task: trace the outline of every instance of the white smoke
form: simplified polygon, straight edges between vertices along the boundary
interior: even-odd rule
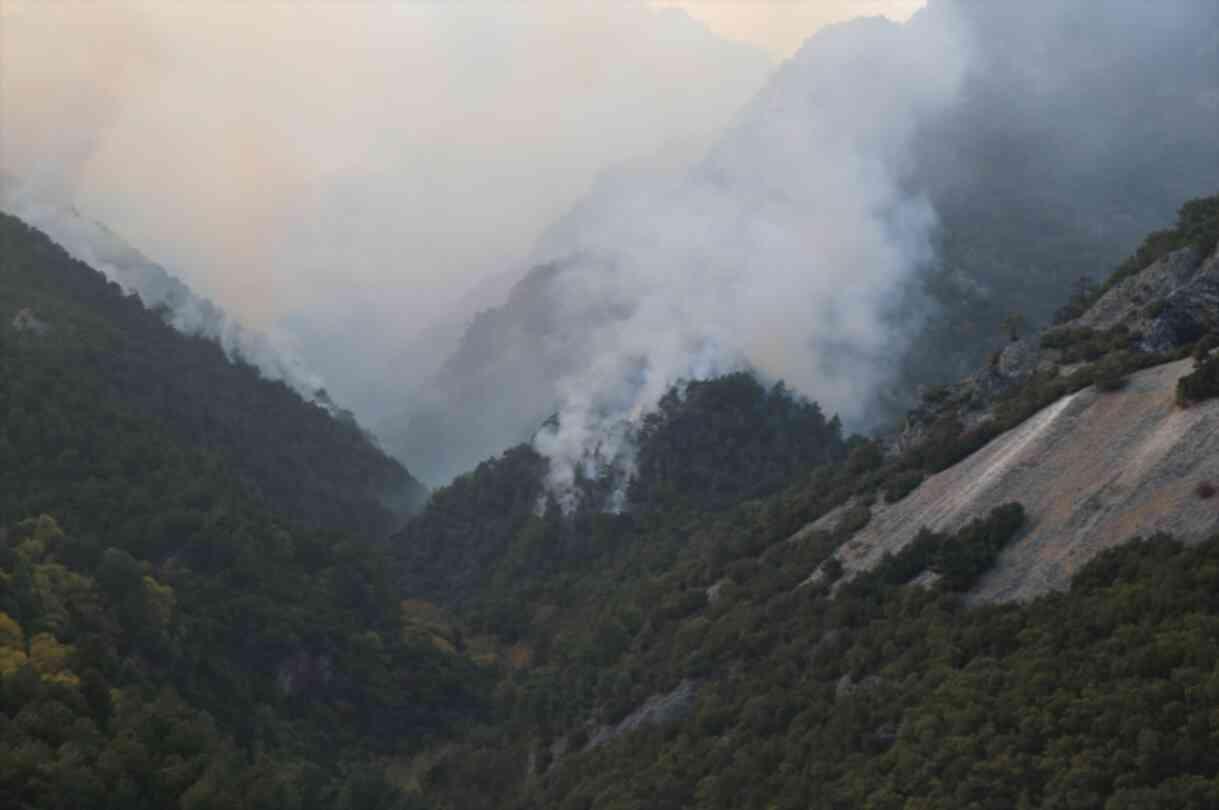
[[[895,321],[896,304],[932,256],[931,237],[936,218],[927,200],[903,191],[906,152],[918,123],[955,100],[968,59],[968,45],[951,12],[941,8],[934,16],[924,11],[905,26],[878,19],[859,21],[816,35],[787,65],[698,169],[687,176],[631,184],[588,206],[549,237],[537,257],[583,256],[556,278],[557,340],[581,360],[577,370],[557,381],[558,420],[534,439],[536,448],[551,459],[551,487],[568,493],[576,478],[629,457],[630,430],[623,427],[653,409],[666,390],[682,379],[702,379],[745,367],[782,379],[848,421],[860,415],[893,373],[902,336],[916,324]]]
[[[451,346],[437,343],[480,307],[501,303],[485,297],[496,276],[517,265],[543,229],[581,196],[601,168],[676,143],[706,143],[761,86],[774,64],[758,49],[717,37],[682,11],[653,9],[645,0],[433,3],[375,0],[347,3],[218,3],[202,0],[150,3],[140,0],[0,1],[0,168],[53,189],[87,216],[104,222],[253,328],[295,335],[336,396],[369,424],[407,408],[412,390]]]
[[[102,273],[126,292],[136,294],[147,307],[162,310],[173,327],[186,334],[208,338],[219,344],[230,360],[244,362],[254,366],[268,379],[283,381],[306,399],[329,409],[334,407],[327,397],[318,397],[324,386],[321,377],[309,369],[283,336],[250,329],[208,300],[197,295],[179,280],[148,259],[103,225],[85,217],[68,205],[51,201],[16,178],[0,175],[0,209],[42,231],[73,257]]]

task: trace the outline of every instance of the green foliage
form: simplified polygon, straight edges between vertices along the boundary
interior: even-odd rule
[[[334,418],[205,341],[182,336],[103,278],[9,216],[0,218],[0,622],[0,795],[29,807],[333,807],[349,763],[416,749],[485,714],[492,675],[462,656],[402,637],[398,599],[382,538],[399,520],[381,499],[415,486],[402,468],[381,454],[352,424]],[[11,313],[28,307],[50,328],[42,333],[12,331]]]
[[[1100,333],[1089,327],[1081,327],[1075,328],[1062,326],[1046,331],[1042,336],[1040,341],[1042,348],[1060,350],[1062,354],[1060,360],[1062,364],[1093,363],[1113,353],[1135,349],[1138,344],[1138,336],[1134,334],[1124,325],[1120,325]]]
[[[1195,367],[1201,366],[1210,356],[1213,351],[1219,347],[1219,335],[1211,333],[1202,337],[1195,345],[1192,353],[1192,357],[1194,361]]]
[[[548,565],[561,557],[561,531],[556,527],[557,505],[551,505],[549,521],[534,514],[542,495],[547,461],[528,445],[520,445],[487,462],[435,492],[422,513],[415,517],[394,541],[406,593],[441,603],[454,603],[479,592],[493,576],[496,563],[516,557],[505,565]],[[509,634],[505,624],[501,633]]]
[[[843,458],[846,452],[837,418],[826,421],[819,407],[790,392],[781,382],[767,391],[752,374],[742,372],[706,381],[692,381],[665,394],[654,413],[647,415],[639,432],[637,471],[630,488],[629,501],[641,507],[660,508],[672,501],[695,501],[700,508],[721,508],[746,498],[763,496],[779,490],[799,471]]]
[[[1205,360],[1198,365],[1193,372],[1180,378],[1176,388],[1176,401],[1183,407],[1219,396],[1219,355]]]
[[[887,484],[884,491],[886,503],[895,503],[903,498],[919,486],[925,477],[919,470],[908,470],[894,476]]]
[[[511,642],[528,633],[528,615],[520,600],[537,600],[544,591],[557,602],[565,601],[566,582],[557,573],[589,569],[646,542],[658,557],[678,550],[686,537],[679,524],[699,513],[727,509],[748,499],[772,494],[800,474],[847,456],[838,419],[827,420],[816,405],[799,398],[780,383],[767,390],[750,374],[740,373],[708,381],[693,381],[669,392],[639,430],[637,472],[629,486],[626,513],[606,513],[607,488],[616,483],[599,480],[579,482],[581,500],[567,516],[542,489],[548,463],[529,446],[517,446],[436,492],[423,512],[412,520],[395,541],[404,585],[410,594],[448,605],[475,603],[473,623]],[[874,444],[856,442],[855,463],[873,464]]]
[[[1024,525],[1024,510],[1020,504],[1014,503],[998,507],[984,519],[976,519],[952,537],[923,529],[909,545],[896,555],[888,555],[869,576],[863,577],[856,588],[867,588],[873,580],[887,585],[904,585],[923,572],[937,575],[937,586],[945,590],[961,592],[969,589],[980,575],[990,568],[999,553]]]
[[[1023,509],[1012,503],[950,535],[926,531],[873,572],[850,579],[832,553],[868,522],[879,494],[892,501],[1068,392],[1164,359],[1131,353],[1131,334],[1055,333],[1046,342],[1089,365],[1068,378],[1040,372],[1006,394],[993,419],[967,431],[954,417],[933,424],[920,448],[890,457],[879,442],[842,438],[838,422],[778,386],[768,391],[746,374],[692,384],[669,395],[639,433],[639,470],[622,515],[601,511],[618,482],[601,477],[579,483],[584,500],[566,514],[543,490],[547,462],[524,445],[444,487],[388,548],[376,541],[396,519],[378,497],[407,480],[356,429],[227,359],[211,344],[186,338],[7,218],[0,312],[30,306],[52,327],[47,334],[0,333],[0,607],[0,794],[28,807],[338,808],[903,807],[1207,807],[1217,802],[1219,539],[1190,550],[1162,537],[1102,555],[1075,578],[1071,591],[1019,606],[967,608],[964,596],[1023,527]],[[609,730],[682,686],[697,693],[692,702],[616,738]],[[1183,210],[1180,230],[1196,240],[1210,208]],[[850,503],[831,532],[804,530],[810,522]]]
[[[1219,662],[1213,639],[1219,630],[1219,538],[1193,550],[1165,538],[1155,538],[1104,553],[1077,576],[1070,592],[1021,605],[966,610],[949,594],[897,588],[841,591],[836,599],[796,599],[790,620],[771,612],[780,642],[704,689],[692,714],[669,729],[644,730],[596,750],[563,758],[508,806],[524,808],[666,806],[696,808],[785,807],[1209,807],[1219,800],[1219,756],[1212,745],[1219,697],[1214,688]]]
[[[1123,389],[1128,381],[1128,371],[1132,366],[1130,355],[1121,352],[1106,355],[1095,367],[1093,373],[1094,384],[1099,391],[1106,392],[1111,392]]]
[[[0,522],[10,522],[50,509],[72,525],[78,510],[107,515],[108,526],[93,525],[95,532],[144,513],[161,489],[130,486],[129,477],[154,481],[177,471],[148,469],[149,464],[166,456],[161,447],[191,448],[192,458],[173,458],[179,466],[192,465],[199,480],[193,488],[182,481],[181,502],[164,511],[162,522],[138,528],[172,546],[176,537],[193,535],[209,511],[226,506],[208,479],[221,475],[240,483],[244,495],[306,526],[383,537],[399,525],[403,517],[383,505],[391,499],[421,502],[425,491],[403,468],[375,448],[357,426],[303,400],[283,383],[267,381],[240,359],[230,363],[216,342],[181,334],[131,296],[15,218],[0,213],[0,334],[0,372],[6,384],[0,389],[0,448],[20,463],[0,465],[0,491],[45,493],[49,490],[26,482],[76,476],[83,484],[68,502],[0,500]],[[9,327],[15,313],[28,308],[50,327],[46,335],[17,332]]]

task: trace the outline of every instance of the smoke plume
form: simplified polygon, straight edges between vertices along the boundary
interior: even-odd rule
[[[896,318],[899,299],[911,293],[916,272],[930,260],[935,215],[927,200],[902,188],[909,144],[917,123],[953,103],[969,55],[962,31],[946,15],[901,26],[879,18],[858,22],[818,34],[790,61],[697,170],[668,184],[652,183],[611,194],[551,238],[541,259],[581,255],[555,279],[556,340],[584,361],[557,380],[558,426],[540,433],[536,446],[551,458],[553,485],[568,489],[581,464],[586,475],[623,454],[616,422],[637,420],[679,379],[702,379],[745,367],[772,378],[782,378],[849,420],[860,415],[896,366],[896,347],[917,323]]]
[[[552,460],[552,487],[561,492],[607,463],[630,466],[632,425],[673,384],[741,369],[784,380],[859,430],[873,425],[882,394],[908,383],[957,373],[983,355],[1006,310],[1044,319],[1080,273],[1099,273],[1182,203],[1219,184],[1219,6],[1212,0],[1026,0],[935,0],[902,25],[874,17],[822,30],[766,80],[770,62],[755,50],[717,38],[683,12],[627,3],[84,4],[10,1],[0,8],[2,163],[36,191],[104,222],[291,355],[296,350],[414,472],[435,485],[515,443],[530,440]]]
[[[1219,7],[1209,0],[1002,3],[937,0],[903,24],[868,18],[825,30],[805,43],[694,168],[660,173],[636,168],[606,175],[582,202],[547,231],[534,255],[538,269],[514,289],[505,305],[477,317],[403,428],[382,430],[388,441],[440,481],[514,442],[530,440],[552,460],[553,487],[567,492],[575,478],[630,459],[630,425],[673,384],[743,368],[786,381],[858,430],[873,426],[906,400],[913,383],[956,379],[995,347],[1004,314],[1019,310],[1038,323],[1059,305],[1079,274],[1103,274],[1148,231],[1170,221],[1178,204],[1219,184],[1219,46]]]
[[[293,337],[325,379],[330,393],[369,423],[405,407],[408,392],[442,361],[470,314],[501,301],[538,233],[582,195],[604,166],[672,147],[689,163],[764,82],[772,60],[759,50],[714,36],[682,11],[654,9],[644,2],[423,3],[419,2],[151,3],[119,0],[8,0],[0,5],[0,85],[1,169],[20,178],[33,194],[105,225],[244,323],[262,331]]]

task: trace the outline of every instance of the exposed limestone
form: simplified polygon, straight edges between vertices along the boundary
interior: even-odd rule
[[[1167,352],[1193,342],[1208,332],[1219,332],[1219,251],[1204,260],[1195,248],[1186,248],[1167,255],[1105,293],[1082,316],[1055,329],[1089,329],[1102,333],[1121,325],[1141,338],[1139,349],[1146,352]],[[1011,342],[995,354],[987,366],[958,383],[925,391],[920,405],[911,410],[902,429],[887,440],[887,451],[894,456],[919,445],[928,437],[931,427],[942,420],[957,420],[962,430],[969,430],[992,418],[995,400],[1029,378],[1035,372],[1053,372],[1067,377],[1083,364],[1063,365],[1060,350],[1040,348],[1040,335]]]
[[[925,526],[938,531],[953,531],[1004,503],[1018,501],[1025,507],[1028,523],[1018,538],[1001,554],[993,570],[983,577],[971,597],[978,601],[1025,600],[1068,585],[1072,574],[1100,551],[1138,536],[1166,530],[1185,542],[1199,542],[1219,530],[1219,499],[1202,499],[1196,494],[1200,481],[1219,482],[1219,400],[1181,410],[1174,402],[1176,380],[1192,370],[1188,359],[1139,372],[1121,392],[1099,393],[1093,387],[1057,401],[960,463],[930,478],[900,502],[875,512],[870,523],[835,553],[848,575],[872,568],[886,552],[897,553]]]
[[[992,418],[992,406],[997,397],[1021,383],[1036,371],[1053,365],[1051,360],[1044,357],[1035,337],[1011,341],[992,357],[992,361],[979,371],[952,386],[944,386],[925,393],[921,404],[909,412],[902,430],[888,440],[887,449],[892,454],[899,454],[920,444],[926,439],[931,426],[941,419],[950,418],[958,420],[963,430],[971,429]]]
[[[1195,249],[1187,248],[1164,257],[1136,275],[1121,282],[1095,302],[1083,316],[1071,323],[1071,327],[1088,327],[1101,332],[1122,324],[1143,336],[1143,348],[1147,351],[1164,351],[1192,342],[1208,332],[1219,329],[1219,252],[1203,262]]]

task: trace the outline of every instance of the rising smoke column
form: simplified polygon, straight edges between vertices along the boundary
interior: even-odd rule
[[[881,19],[862,20],[827,30],[812,38],[782,70],[695,172],[679,179],[634,184],[585,211],[549,239],[539,259],[579,256],[554,282],[558,342],[579,361],[555,384],[559,418],[535,438],[536,447],[551,460],[551,487],[568,494],[578,474],[595,475],[600,466],[629,459],[629,424],[654,407],[665,391],[682,379],[702,379],[745,367],[780,378],[849,420],[859,416],[894,372],[901,340],[918,323],[896,319],[897,304],[932,257],[931,236],[937,219],[928,201],[903,189],[909,146],[918,124],[956,99],[968,59],[968,46],[949,5],[900,25]]]

